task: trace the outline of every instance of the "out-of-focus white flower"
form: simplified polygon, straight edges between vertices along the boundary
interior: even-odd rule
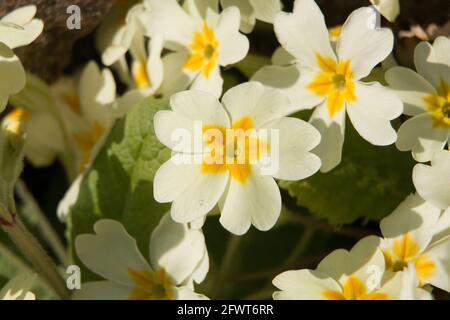
[[[342,249],[336,250],[323,259],[315,270],[295,270],[287,271],[279,275],[273,280],[273,284],[280,290],[273,294],[273,299],[284,300],[389,300],[408,299],[414,297],[425,299],[431,298],[424,290],[415,288],[405,281],[406,274],[401,272],[395,273],[385,271],[385,263],[383,254],[378,247],[380,239],[371,235],[361,240],[349,251]]]
[[[43,24],[41,20],[32,18],[36,15],[36,6],[30,5],[16,9],[0,19],[0,113],[4,110],[10,95],[18,93],[25,85],[25,72],[21,63],[17,56],[13,53],[12,49],[29,44],[37,38],[43,29]]]
[[[221,95],[223,81],[220,70],[220,66],[226,66],[242,60],[247,54],[249,47],[248,39],[243,35],[239,33],[240,17],[239,10],[235,7],[230,7],[218,14],[216,10],[210,7],[207,1],[190,1],[190,5],[185,9],[178,4],[176,0],[159,1],[155,0],[144,0],[146,9],[140,20],[146,28],[147,34],[151,37],[162,36],[165,42],[165,48],[175,52],[166,54],[163,58],[164,72],[164,79],[170,79],[170,81],[164,81],[159,91],[163,95],[167,96],[187,88],[196,89],[210,92],[217,96]]]
[[[275,17],[282,9],[282,4],[280,0],[220,0],[221,5],[225,8],[235,6],[239,8],[241,15],[241,23],[240,30],[245,33],[250,33],[253,29],[257,19],[269,23],[273,23]]]
[[[132,44],[134,38],[137,37],[142,27],[138,18],[144,10],[144,6],[142,5],[142,1],[134,0],[129,0],[125,1],[121,0],[116,2],[109,12],[103,20],[97,32],[96,39],[96,45],[101,54],[102,61],[106,66],[110,66],[116,62],[126,54]]]
[[[30,290],[35,278],[35,275],[25,274],[20,274],[12,279],[1,289],[0,294],[0,300],[35,300],[35,295]]]
[[[159,140],[175,152],[172,158],[161,166],[154,176],[154,198],[160,202],[172,202],[171,213],[174,220],[183,223],[192,222],[202,218],[218,204],[221,210],[220,222],[226,229],[235,234],[244,234],[252,223],[258,230],[268,230],[276,223],[281,209],[281,198],[279,189],[274,179],[295,180],[303,179],[315,173],[320,168],[320,159],[309,151],[319,143],[320,135],[314,127],[300,119],[284,117],[291,110],[287,97],[277,90],[267,88],[256,82],[250,82],[236,86],[225,93],[221,104],[213,94],[194,90],[181,92],[172,96],[170,103],[172,111],[159,111],[154,118],[155,133]],[[182,133],[188,135],[194,145],[203,146],[202,150],[192,149],[191,142],[181,143],[176,136]]]
[[[369,0],[372,4],[385,18],[391,22],[395,21],[400,12],[400,5],[399,0]]]
[[[412,150],[413,157],[420,162],[430,161],[435,151],[443,149],[450,139],[450,39],[443,37],[438,37],[432,45],[427,42],[422,42],[415,48],[414,59],[417,73],[404,67],[394,67],[386,72],[385,77],[390,87],[395,90],[405,105],[404,113],[412,118],[403,123],[398,132],[398,139],[396,144],[399,150],[404,151]]]
[[[190,229],[187,225],[175,223],[171,220],[170,215],[166,214],[151,235],[149,253],[150,265],[138,249],[136,242],[127,232],[121,223],[113,220],[106,219],[96,222],[94,226],[95,235],[87,234],[78,236],[75,241],[75,247],[78,256],[86,267],[107,280],[83,283],[81,289],[74,294],[74,299],[113,300],[139,300],[206,299],[204,295],[196,294],[193,290],[192,278],[200,283],[206,275],[204,265],[207,254],[203,233],[199,230]]]
[[[324,18],[319,8],[313,0],[295,0],[293,13],[280,13],[276,16],[274,25],[276,34],[281,44],[296,60],[295,64],[287,67],[273,66],[263,67],[252,79],[269,86],[281,89],[288,94],[294,106],[293,111],[316,107],[310,121],[322,133],[322,141],[315,151],[322,159],[322,171],[329,171],[340,163],[345,129],[345,117],[347,113],[354,127],[364,139],[375,145],[389,145],[396,141],[397,135],[390,122],[402,113],[402,103],[395,93],[376,82],[366,83],[359,81],[368,75],[374,67],[389,55],[393,47],[393,35],[390,29],[374,27],[370,22],[375,12],[369,8],[361,8],[353,12],[344,24],[334,50],[330,40],[330,36],[325,24]]]
[[[425,201],[418,195],[411,195],[403,202],[398,207],[393,213],[381,221],[380,226],[384,238],[380,245],[384,255],[386,263],[386,269],[390,271],[402,271],[406,269],[410,269],[414,270],[415,276],[415,283],[420,286],[429,284],[450,292],[450,236],[436,237],[441,228],[441,210],[430,203]]]

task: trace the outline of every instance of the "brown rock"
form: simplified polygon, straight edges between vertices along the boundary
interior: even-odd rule
[[[14,50],[21,59],[26,69],[38,75],[48,82],[53,82],[58,78],[69,63],[72,55],[72,49],[75,42],[79,39],[84,37],[92,32],[100,22],[102,17],[106,14],[115,1],[111,0],[1,0],[0,7],[0,18],[15,8],[34,3],[37,7],[37,17],[44,21],[44,32],[31,45]],[[81,10],[81,29],[68,30],[66,23],[68,18],[67,7],[71,5],[78,5]]]

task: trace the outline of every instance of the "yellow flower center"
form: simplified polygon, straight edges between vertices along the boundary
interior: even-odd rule
[[[201,71],[205,78],[208,78],[211,72],[216,65],[218,57],[218,42],[215,37],[214,32],[208,25],[204,20],[202,30],[194,33],[193,40],[190,46],[191,53],[183,67],[193,71]]]
[[[321,56],[320,54],[316,53],[316,58],[321,70],[307,86],[307,88],[319,96],[326,97],[327,99],[327,106],[330,117],[332,117],[343,108],[346,102],[352,102],[356,101],[355,90],[355,84],[353,80],[353,74],[350,67],[352,62],[348,60],[336,62],[335,59]]]
[[[249,117],[243,117],[232,124],[232,129],[226,130],[224,126],[208,125],[203,125],[203,138],[206,144],[211,146],[211,152],[204,156],[201,168],[202,174],[215,174],[224,172],[228,170],[232,178],[242,183],[246,182],[251,172],[252,164],[270,149],[270,145],[266,142],[250,134],[254,128],[252,119]]]
[[[425,103],[429,112],[430,112],[433,117],[434,121],[434,127],[441,127],[446,128],[450,127],[450,84],[443,80],[442,80],[438,88],[436,93],[423,97],[423,100]]]
[[[328,29],[329,36],[331,40],[332,41],[337,41],[339,39],[342,29],[342,25],[337,25],[333,27]]]
[[[29,117],[30,113],[24,109],[20,107],[16,107],[14,110],[8,113],[4,120],[5,122],[5,126],[6,130],[10,132],[15,134],[19,134],[21,131],[23,127],[24,122],[26,122]]]
[[[98,122],[96,120],[89,129],[81,131],[79,133],[72,135],[78,147],[81,154],[80,171],[83,171],[89,162],[92,150],[94,146],[103,134],[105,132],[105,128]]]
[[[138,270],[130,269],[128,271],[131,278],[135,286],[129,296],[129,300],[172,300],[174,295],[172,282],[166,274],[165,270],[162,268],[157,271],[142,270]]]
[[[135,61],[133,64],[132,71],[132,75],[135,83],[138,88],[145,88],[150,86],[150,81],[149,77],[147,73],[147,66],[145,62]]]
[[[431,277],[434,273],[436,267],[434,262],[427,255],[421,255],[419,246],[408,232],[397,239],[393,240],[391,248],[387,250],[383,250],[387,270],[396,272],[404,270],[408,266],[408,262],[414,264],[417,277],[419,279],[420,285],[424,284],[427,278]]]
[[[323,290],[322,294],[326,300],[388,300],[389,298],[387,294],[379,291],[368,292],[367,288],[363,282],[356,276],[353,275],[348,277],[345,281],[342,286],[342,291],[327,290]]]

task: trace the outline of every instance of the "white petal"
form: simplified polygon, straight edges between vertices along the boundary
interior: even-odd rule
[[[222,98],[222,102],[226,109],[230,115],[232,123],[244,117],[249,117],[252,119],[254,127],[258,128],[271,121],[286,115],[292,110],[291,105],[287,97],[281,92],[277,90],[265,87],[261,84],[257,82],[248,82],[236,86],[227,91]]]
[[[171,218],[170,214],[166,214],[161,220],[159,224],[154,230],[151,236],[150,243],[150,259],[153,269],[157,270],[163,267],[168,274],[172,278],[176,285],[180,284],[192,275],[204,256],[206,249],[205,239],[201,230],[197,230],[189,229],[186,224],[175,223]]]
[[[186,286],[182,286],[184,287],[175,287],[174,290],[174,299],[177,300],[209,300],[205,295],[195,293],[193,290]]]
[[[356,104],[361,112],[369,116],[384,119],[391,120],[395,119],[401,115],[403,110],[403,104],[402,102],[393,90],[385,87],[376,82],[367,84],[360,82],[356,82],[356,91],[357,101],[349,106],[349,110]]]
[[[302,120],[295,118],[290,118],[286,117],[271,122],[262,128],[265,130],[277,130],[278,134],[278,141],[270,140],[269,142],[271,147],[270,152],[271,158],[269,168],[265,168],[260,165],[262,172],[270,169],[275,170],[273,176],[278,179],[289,180],[297,180],[304,179],[312,175],[318,171],[321,165],[320,159],[309,151],[318,145],[320,141],[320,133],[310,124]]]
[[[399,0],[370,0],[370,1],[374,6],[385,18],[391,22],[394,22],[397,16],[399,15],[400,11],[400,5]]]
[[[443,149],[448,139],[450,132],[447,128],[434,127],[434,121],[432,117],[429,113],[423,113],[405,121],[400,127],[398,133],[398,138],[396,144],[397,148],[401,151],[407,151],[412,150],[412,154],[415,160],[421,162],[430,161],[436,151]]]
[[[317,128],[321,134],[321,141],[318,147],[317,147],[312,151],[321,158],[322,165],[320,170],[323,172],[328,172],[338,165],[341,161],[342,153],[342,149],[344,141],[345,125],[345,107],[335,114],[333,118],[330,118],[327,106],[325,102],[314,110],[314,112],[311,117],[310,122],[313,126]]]
[[[0,42],[0,71],[1,69],[0,78],[0,112],[3,111],[7,103],[9,96],[10,95],[18,93],[25,85],[26,78],[25,76],[25,72],[21,63],[17,56],[13,52],[13,51],[4,44]]]
[[[435,90],[430,83],[417,73],[409,69],[402,67],[395,67],[388,70],[385,74],[386,81],[388,82],[390,88],[394,89],[396,93],[404,103],[404,113],[408,115],[416,115],[425,111],[426,111],[426,106],[422,97],[435,93]]]
[[[252,81],[257,81],[267,86],[280,90],[290,98],[292,108],[289,113],[293,113],[300,110],[309,109],[318,105],[323,102],[324,98],[314,94],[312,91],[307,89],[306,87],[312,80],[317,73],[311,70],[305,68],[301,69],[296,65],[288,66],[278,66],[272,65],[263,67],[252,76]]]
[[[235,6],[239,9],[241,17],[240,26],[241,31],[245,33],[251,33],[253,30],[256,21],[255,10],[249,0],[221,0],[221,5],[222,3],[223,8],[227,8]]]
[[[229,189],[224,202],[221,206],[221,213],[220,222],[227,230],[234,234],[239,235],[246,233],[252,223],[258,230],[266,231],[272,228],[278,219],[281,209],[281,196],[278,186],[272,177],[263,176],[258,172],[257,168],[253,167],[250,174],[244,183],[231,179]]]
[[[321,261],[316,270],[327,275],[340,282],[348,276],[353,275],[357,276],[365,284],[366,280],[371,274],[369,267],[373,268],[373,266],[377,267],[380,275],[384,274],[385,264],[383,254],[378,247],[380,243],[380,238],[373,236],[369,236],[362,239],[349,251],[342,249],[335,250]]]
[[[443,150],[435,153],[433,158],[431,167],[423,164],[417,164],[413,170],[413,182],[419,194],[425,199],[442,209],[447,209],[450,205],[450,151]]]
[[[204,255],[202,259],[194,272],[191,279],[197,283],[202,283],[204,279],[205,279],[208,273],[209,269],[209,257],[208,252],[209,251],[205,250]]]
[[[133,282],[129,274],[130,269],[142,271],[145,270],[151,270],[149,265],[145,260],[137,247],[135,239],[130,236],[120,222],[108,219],[104,219],[94,223],[94,230],[95,234],[83,234],[76,237],[75,244],[75,248],[78,256],[85,266],[106,279],[120,284],[133,286]]]
[[[194,152],[198,153],[203,152],[195,147],[198,143],[200,147],[203,142],[203,133],[202,129],[204,125],[208,125],[221,126],[225,128],[229,128],[229,120],[226,112],[215,96],[207,92],[195,91],[190,90],[177,93],[171,97],[170,102],[173,111],[159,111],[154,118],[154,125],[156,135],[161,142],[173,150],[188,153]]]
[[[190,15],[197,17],[195,18],[201,21],[206,19],[209,11],[216,12],[216,14],[219,10],[219,0],[186,0],[184,4],[183,5]]]
[[[140,101],[146,96],[141,92],[142,91],[136,89],[132,89],[116,99],[112,107],[113,111],[113,117],[116,118],[121,118],[130,110]]]
[[[274,52],[271,58],[272,63],[275,65],[280,66],[284,66],[289,65],[295,63],[296,59],[294,56],[293,56],[282,47],[280,45]]]
[[[305,270],[287,271],[279,275],[273,280],[273,284],[282,291],[275,292],[273,296],[274,300],[325,300],[323,293],[326,290],[341,292],[342,290],[340,286],[336,281],[319,271],[303,269]]]
[[[392,92],[376,83],[369,85],[358,84],[356,88],[357,100],[347,107],[347,111],[350,119],[354,127],[363,138],[372,144],[382,146],[389,145],[395,142],[397,138],[397,134],[390,122],[401,114],[403,109],[401,100]]]
[[[163,80],[164,72],[164,68],[163,63],[161,58],[161,54],[163,47],[163,37],[153,37],[149,42],[148,51],[149,55],[147,63],[147,72],[152,88],[153,92],[157,90],[160,86]]]
[[[371,23],[377,14],[372,8],[364,7],[354,11],[348,18],[344,24],[342,30],[337,46],[338,57],[340,61],[347,60],[351,60],[351,68],[354,74],[354,78],[358,80],[369,75],[372,70],[377,64],[381,62],[389,55],[393,48],[393,44],[394,40],[392,30],[385,28],[375,28]]]
[[[73,300],[128,300],[130,295],[132,292],[133,287],[120,284],[108,281],[97,281],[91,282],[83,283],[81,289],[75,291],[72,297]]]
[[[33,165],[38,167],[43,166],[48,166],[54,161],[56,156],[60,154],[64,151],[64,141],[61,132],[61,128],[53,114],[44,112],[35,111],[37,112],[32,112],[27,121],[27,138],[25,142],[25,150],[27,158]]]
[[[0,21],[0,41],[12,49],[30,44],[32,42],[40,35],[43,29],[43,23],[40,19],[32,19],[36,13],[36,5],[29,5],[22,7],[16,9],[5,16]]]
[[[33,293],[29,291],[34,283],[36,276],[35,274],[19,274],[6,283],[0,292],[0,300],[35,300],[35,297]]]
[[[314,0],[297,0],[294,4],[294,9],[292,14],[281,12],[276,15],[274,23],[275,32],[280,43],[287,51],[301,61],[302,65],[318,69],[316,54],[320,54],[325,57],[336,58],[331,46],[328,33],[323,15]]]
[[[187,223],[206,215],[216,205],[223,193],[228,180],[228,172],[213,174],[207,174],[201,173],[201,164],[191,164],[175,163],[171,158],[159,168],[154,177],[154,197],[159,202],[169,202],[173,201],[171,209],[172,218],[176,221],[182,223]]]
[[[168,46],[175,45],[179,45],[187,47],[192,40],[193,35],[195,31],[195,20],[185,12],[176,0],[168,0],[164,1],[156,0],[146,0],[144,3],[147,9],[142,18],[143,23],[148,35],[152,37],[160,35],[167,41],[169,42]]]
[[[236,63],[243,59],[247,55],[249,48],[249,42],[246,36],[239,33],[240,17],[239,9],[235,7],[231,7],[224,10],[220,15],[215,30],[215,34],[219,44],[218,50],[219,52],[218,61],[221,66],[226,66],[230,64]]]
[[[207,79],[202,73],[198,73],[195,79],[194,79],[190,88],[192,90],[197,90],[207,92],[213,95],[218,98],[221,96],[222,92],[223,83],[223,79],[221,75],[220,68],[221,67],[217,66],[210,73]]]
[[[80,188],[81,181],[83,180],[83,176],[81,173],[75,180],[71,185],[60,202],[59,203],[57,209],[57,215],[60,221],[62,222],[66,222],[71,210],[73,205],[75,204],[78,199]]]
[[[415,194],[409,196],[388,216],[381,220],[380,225],[381,230],[384,237],[391,238],[400,236],[409,232],[413,234],[418,233],[428,233],[426,236],[431,238],[432,234],[428,234],[429,230],[436,225],[440,215],[440,209],[427,202],[419,195]]]
[[[282,4],[280,0],[250,0],[250,2],[253,8],[254,8],[256,19],[269,23],[273,23],[276,15],[278,13],[282,10]]]
[[[424,254],[426,256],[430,258],[435,264],[435,269],[432,276],[426,281],[434,286],[446,291],[450,293],[450,236],[449,236],[432,245]]]
[[[448,83],[450,83],[450,67],[448,55],[448,51],[450,40],[444,37],[438,37],[435,41],[433,45],[425,41],[422,42],[417,45],[414,54],[414,60],[417,71],[436,88],[440,85],[442,80],[444,80]]]
[[[190,84],[193,80],[196,74],[192,72],[185,72],[183,67],[186,62],[188,58],[188,52],[178,52],[176,53],[169,53],[164,56],[162,60],[163,64],[163,69],[164,73],[163,78],[164,79],[158,92],[162,94],[163,96],[168,97],[175,93],[188,88]]]
[[[80,80],[80,90],[79,88],[80,104],[84,118],[85,117],[92,122],[97,121],[108,128],[112,123],[112,110],[108,105],[114,101],[116,89],[114,78],[110,70],[108,69],[100,70],[95,62],[90,62],[83,71]]]

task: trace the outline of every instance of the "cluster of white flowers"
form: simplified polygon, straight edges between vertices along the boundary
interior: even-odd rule
[[[372,71],[392,53],[395,37],[390,29],[378,27],[373,8],[366,7],[355,10],[341,26],[327,30],[324,16],[314,0],[296,0],[292,13],[283,12],[281,0],[142,0],[116,3],[97,29],[96,42],[104,68],[91,61],[74,77],[63,77],[50,87],[33,75],[27,75],[12,49],[31,43],[43,30],[43,22],[34,18],[36,7],[30,6],[15,10],[0,20],[0,112],[10,102],[14,108],[2,119],[8,126],[20,120],[26,123],[27,139],[25,145],[26,158],[35,166],[47,166],[59,157],[73,184],[59,205],[58,214],[64,221],[78,197],[81,181],[116,120],[122,117],[142,98],[148,96],[169,98],[171,109],[156,112],[153,123],[157,139],[172,151],[172,157],[158,168],[153,179],[153,197],[159,203],[171,203],[170,209],[150,236],[149,253],[142,254],[133,238],[119,221],[104,219],[93,225],[94,234],[78,235],[74,245],[76,254],[83,264],[104,280],[85,282],[73,297],[78,299],[208,299],[195,291],[195,285],[204,281],[209,269],[209,259],[202,227],[209,213],[219,211],[221,225],[234,235],[243,235],[253,226],[262,232],[273,228],[281,214],[282,200],[277,180],[302,180],[317,173],[330,171],[341,163],[347,118],[361,137],[374,146],[396,145],[400,151],[411,151],[414,160],[431,164],[416,164],[412,176],[417,192],[409,196],[389,215],[380,221],[381,237],[369,236],[359,241],[350,251],[339,249],[332,252],[313,270],[294,270],[281,273],[272,282],[279,290],[272,295],[274,299],[377,300],[394,299],[431,299],[431,286],[450,292],[450,150],[450,38],[438,37],[433,44],[424,41],[416,46],[414,61],[417,72],[403,67],[393,67],[384,73],[388,86],[367,80]],[[262,66],[250,80],[224,91],[223,69],[246,59],[250,45],[247,35],[255,28],[256,19],[272,25],[281,47],[272,56],[273,65]],[[29,279],[17,278],[0,292],[3,298],[35,298],[29,291]],[[372,1],[380,12],[392,22],[399,13],[398,1]],[[127,91],[118,97],[113,71],[127,87]],[[312,110],[309,123],[291,115],[302,110]],[[409,117],[396,132],[391,122],[403,114]],[[180,143],[180,133],[190,136],[191,140]],[[24,89],[25,94],[9,98]]]

